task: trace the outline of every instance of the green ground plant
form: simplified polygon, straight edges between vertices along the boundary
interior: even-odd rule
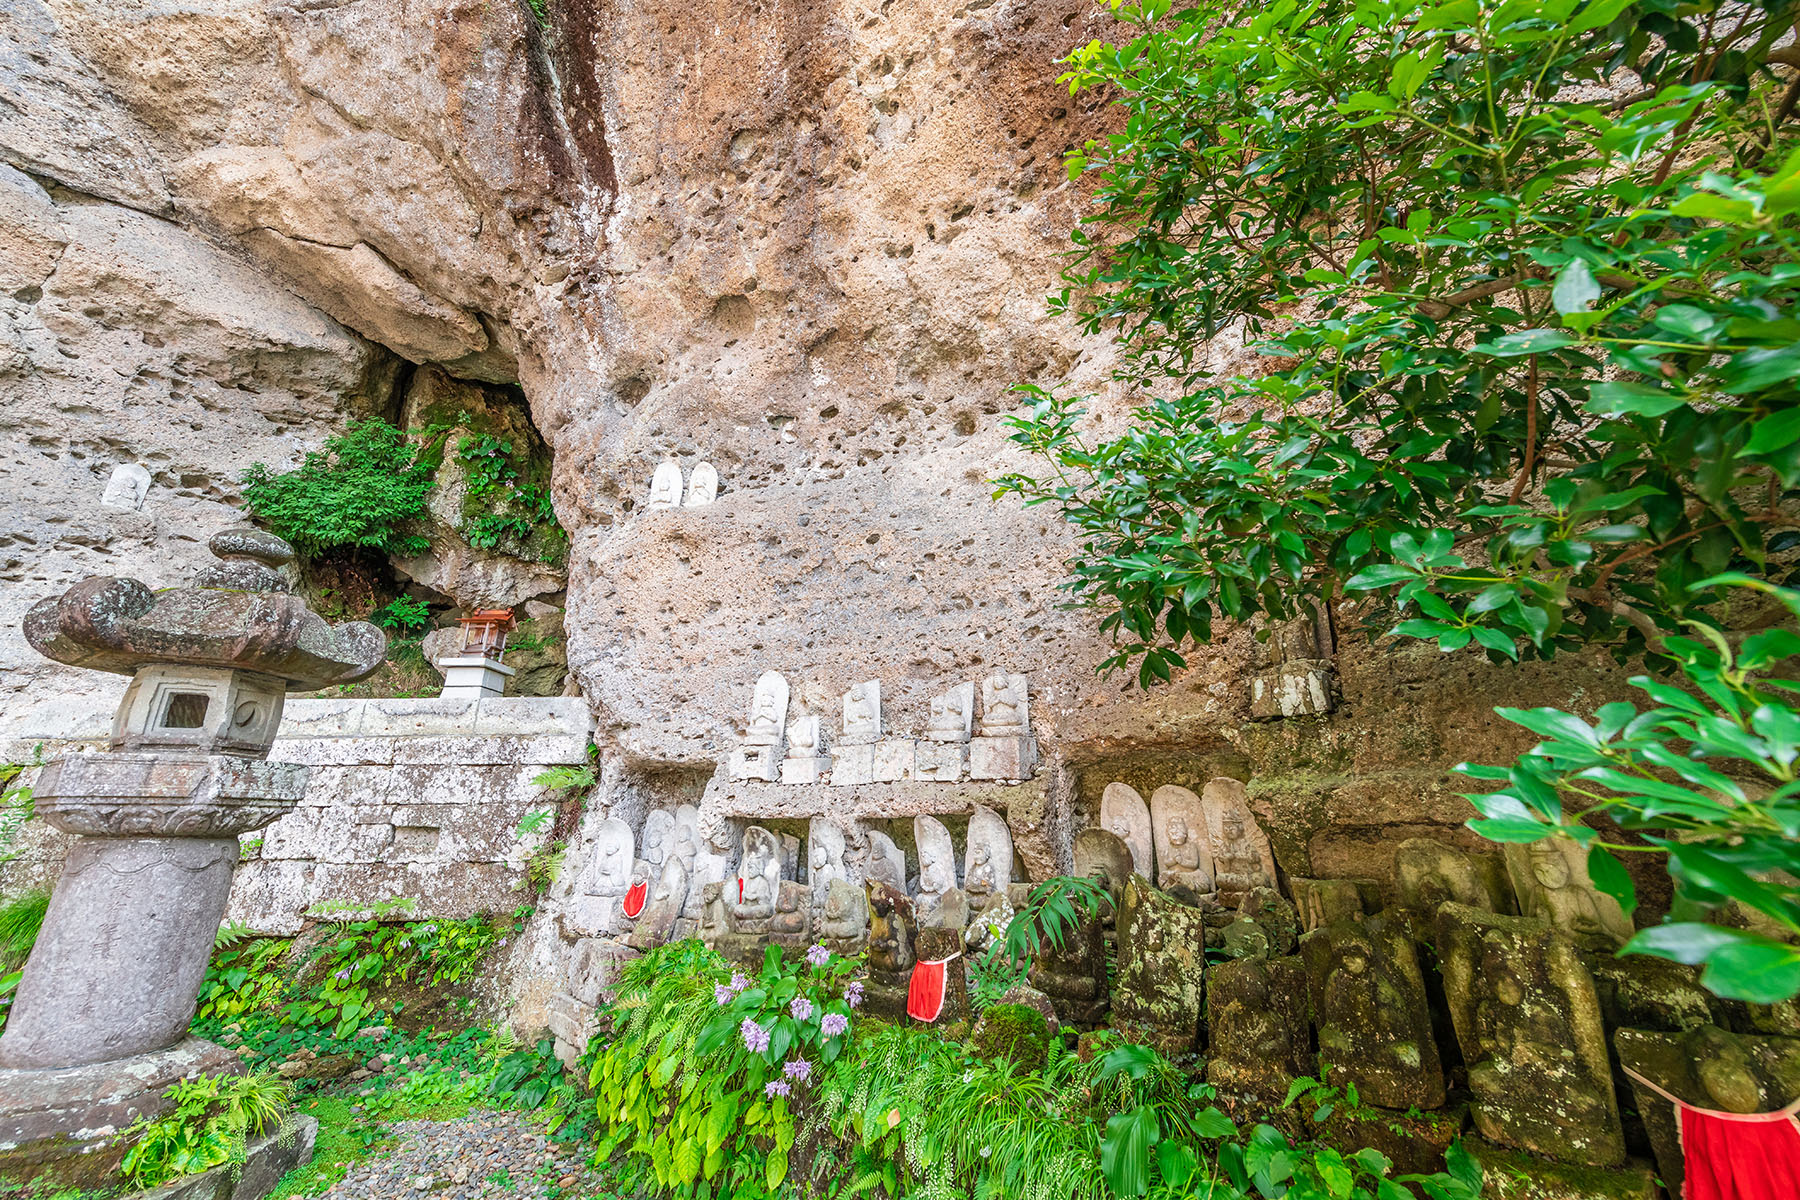
[[[0,903],[0,1031],[4,1030],[13,997],[22,976],[22,968],[36,941],[47,911],[49,896],[48,891],[34,890]]]
[[[180,1176],[198,1174],[212,1168],[245,1162],[246,1140],[274,1130],[289,1107],[289,1086],[267,1070],[243,1075],[202,1076],[173,1083],[164,1094],[175,1106],[161,1116],[135,1123],[123,1136],[133,1143],[121,1162],[120,1172],[139,1188],[154,1188]]]
[[[404,596],[400,596],[372,613],[370,619],[384,629],[396,630],[408,635],[424,630],[428,626],[430,618],[429,604],[425,601]]]
[[[403,532],[402,525],[421,516],[442,454],[442,434],[430,437],[422,444],[411,441],[403,431],[377,418],[351,424],[345,432],[329,438],[322,450],[308,453],[300,466],[288,472],[273,472],[261,463],[254,464],[241,479],[246,504],[257,519],[308,558],[343,547],[366,547],[397,555],[417,554],[426,548],[424,538]]]

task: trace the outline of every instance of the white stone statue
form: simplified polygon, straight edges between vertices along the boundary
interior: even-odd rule
[[[873,680],[855,684],[843,697],[843,732],[840,742],[845,745],[870,745],[880,740],[882,732],[881,697],[880,681]]]
[[[153,481],[151,473],[140,464],[126,463],[114,467],[104,488],[101,500],[103,506],[120,509],[140,510]]]
[[[695,820],[697,851],[693,868],[689,876],[689,893],[682,915],[691,918],[700,918],[704,908],[703,889],[707,883],[729,884],[731,876],[731,861],[729,845],[729,830],[720,824],[708,835],[700,833],[697,810]]]
[[[959,685],[942,696],[934,697],[930,702],[930,714],[925,734],[926,739],[936,742],[966,742],[971,738],[975,687],[971,682]]]
[[[1215,884],[1221,902],[1232,907],[1254,887],[1277,887],[1277,872],[1270,842],[1250,811],[1246,785],[1235,779],[1220,776],[1205,784],[1202,798],[1207,817],[1207,834],[1213,861]]]
[[[777,746],[781,744],[789,697],[789,686],[778,672],[771,670],[763,673],[756,682],[748,727],[743,742],[750,746]]]
[[[999,671],[987,677],[982,684],[983,709],[980,732],[982,737],[1022,737],[1029,734],[1029,712],[1027,678],[1022,674]]]
[[[683,483],[680,465],[675,459],[668,459],[654,470],[647,507],[651,509],[663,509],[679,507],[682,500]]]
[[[781,763],[781,782],[788,784],[818,784],[832,768],[832,758],[825,753],[825,734],[822,720],[815,714],[806,714],[789,724],[787,732],[787,756]]]
[[[743,855],[735,882],[728,890],[726,900],[741,928],[745,921],[768,920],[773,917],[782,873],[780,844],[770,831],[754,824],[746,829],[743,840]]]
[[[1100,812],[1101,827],[1119,837],[1130,848],[1134,871],[1150,880],[1155,878],[1155,859],[1151,817],[1148,805],[1136,790],[1123,782],[1113,782],[1103,790]]]
[[[674,813],[659,808],[646,815],[640,840],[639,858],[660,868],[669,853],[675,829],[676,819]]]
[[[902,893],[907,893],[905,860],[904,853],[887,833],[871,829],[868,833],[869,856],[864,879],[884,883]]]
[[[680,859],[685,869],[692,874],[700,850],[700,837],[698,829],[698,808],[690,803],[677,806],[674,814],[670,848],[670,853]]]
[[[620,906],[632,885],[634,873],[633,838],[631,828],[619,818],[608,818],[599,826],[570,903],[571,924],[586,935],[602,935],[623,928],[627,923]]]
[[[914,821],[914,832],[920,865],[916,905],[920,925],[934,924],[946,894],[958,887],[954,847],[950,833],[940,820],[928,815],[918,815]]]
[[[718,477],[715,468],[708,462],[703,461],[695,467],[688,482],[685,503],[685,507],[691,508],[709,505],[715,501],[718,489]]]
[[[1207,834],[1206,814],[1202,799],[1186,787],[1166,785],[1156,789],[1149,802],[1157,869],[1157,886],[1167,889],[1180,884],[1201,895],[1215,891],[1212,856]]]
[[[845,830],[830,818],[815,817],[810,821],[808,845],[808,882],[813,895],[815,906],[823,907],[829,884],[832,880],[848,881],[846,857],[848,840]]]
[[[1001,815],[989,807],[978,805],[970,818],[965,855],[963,887],[976,904],[995,893],[1003,894],[1011,880],[1013,849],[1009,827]]]

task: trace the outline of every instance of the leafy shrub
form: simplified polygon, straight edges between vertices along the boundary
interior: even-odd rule
[[[1494,791],[1468,796],[1482,815],[1469,826],[1497,842],[1529,843],[1553,836],[1572,838],[1588,849],[1588,870],[1598,886],[1618,899],[1629,916],[1637,902],[1631,878],[1617,855],[1649,853],[1664,857],[1676,885],[1678,907],[1699,914],[1742,905],[1758,929],[1682,920],[1641,930],[1624,950],[1705,965],[1701,983],[1721,996],[1771,1004],[1800,994],[1800,710],[1793,702],[1800,680],[1773,674],[1800,653],[1800,634],[1782,627],[1750,634],[1735,650],[1714,629],[1695,623],[1696,638],[1670,638],[1665,645],[1684,673],[1688,689],[1639,675],[1630,681],[1655,704],[1641,712],[1628,701],[1601,705],[1593,722],[1554,708],[1498,709],[1500,715],[1545,739],[1507,768],[1461,765],[1463,775],[1499,786]],[[1563,806],[1564,795],[1642,835],[1647,845],[1610,843]],[[1740,577],[1730,581],[1772,592],[1799,619],[1800,592]]]
[[[1015,915],[1006,932],[1004,950],[1014,961],[1034,957],[1045,943],[1058,949],[1081,922],[1097,918],[1111,903],[1110,892],[1096,879],[1057,875],[1037,885],[1028,892],[1027,902]]]
[[[298,469],[276,474],[258,462],[242,476],[245,500],[253,514],[273,532],[290,542],[300,554],[313,557],[338,547],[366,547],[397,555],[417,554],[427,548],[424,538],[402,533],[400,525],[423,514],[441,450],[436,444],[416,445],[400,429],[374,418],[352,424],[345,432],[328,439],[323,450],[308,453]]]
[[[49,892],[33,891],[0,904],[0,1031],[4,1030],[14,993],[22,977],[22,968],[36,941],[47,910]]]
[[[968,958],[968,982],[971,1005],[978,1013],[995,1004],[1011,989],[1026,982],[1030,967],[1029,959],[1010,956],[1001,942],[997,939],[991,941],[984,949]]]
[[[1215,619],[1288,618],[1350,591],[1381,598],[1395,615],[1371,626],[1456,649],[1475,643],[1498,660],[1600,642],[1623,654],[1649,649],[1715,596],[1689,586],[1738,562],[1755,569],[1797,540],[1784,508],[1800,477],[1800,171],[1794,91],[1767,69],[1769,50],[1794,21],[1786,3],[1668,5],[1665,0],[1408,0],[1241,6],[1208,0],[1172,13],[1169,0],[1110,0],[1131,40],[1077,48],[1065,80],[1125,109],[1119,132],[1070,154],[1069,171],[1098,185],[1057,304],[1121,341],[1117,383],[1141,400],[1123,434],[1093,438],[1083,430],[1081,398],[1034,386],[1012,436],[1049,469],[1000,479],[999,490],[1056,507],[1082,539],[1069,582],[1116,640],[1109,667],[1136,665],[1142,685],[1170,679],[1186,642],[1208,640]],[[1243,378],[1217,379],[1204,363],[1208,339],[1234,325],[1269,358]]]
[[[34,748],[33,762],[0,764],[0,864],[18,857],[17,840],[25,824],[35,814],[32,789],[21,782],[25,770],[43,766],[43,748],[41,743]]]
[[[289,1086],[267,1070],[244,1075],[201,1076],[172,1084],[164,1094],[176,1107],[154,1120],[141,1120],[124,1135],[133,1143],[121,1162],[120,1171],[139,1189],[157,1187],[180,1176],[197,1174],[219,1166],[244,1163],[247,1138],[263,1135],[277,1125],[289,1106]]]
[[[287,997],[291,981],[285,969],[292,950],[292,941],[282,938],[256,938],[216,948],[199,991],[196,1015],[199,1019],[232,1020],[247,1014],[275,1010]]]
[[[429,604],[423,600],[400,596],[373,613],[371,618],[375,624],[384,628],[401,630],[409,634],[424,629],[430,620]]]
[[[597,781],[593,767],[585,766],[560,766],[552,767],[534,776],[531,782],[535,785],[550,790],[584,790],[594,787]]]

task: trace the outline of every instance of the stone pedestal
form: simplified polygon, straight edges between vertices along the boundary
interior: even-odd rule
[[[970,778],[978,780],[998,779],[1021,780],[1031,777],[1035,770],[1038,755],[1034,737],[1027,736],[973,737],[969,743],[968,766]]]
[[[916,777],[922,780],[949,783],[960,782],[967,770],[968,748],[966,742],[951,742],[926,740],[919,742],[916,747]]]
[[[798,758],[791,757],[783,760],[780,765],[780,782],[787,784],[814,784],[822,782],[833,767],[833,759],[829,754]]]
[[[730,774],[733,779],[743,781],[780,782],[782,760],[780,747],[772,745],[742,745],[734,750],[730,762]]]
[[[504,694],[506,681],[515,674],[514,668],[504,665],[500,660],[479,654],[445,656],[439,659],[437,665],[444,675],[445,685],[439,696],[454,699],[477,699],[498,697]]]
[[[875,744],[853,744],[839,743],[833,749],[833,764],[830,781],[833,785],[844,786],[867,784],[874,781],[875,756],[877,748]]]
[[[916,778],[917,742],[909,738],[891,738],[875,743],[871,778],[872,782],[901,782]]]

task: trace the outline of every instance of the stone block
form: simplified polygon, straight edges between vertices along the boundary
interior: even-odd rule
[[[834,760],[830,783],[837,786],[861,785],[873,782],[876,750],[875,744],[847,745],[841,743],[834,748]]]
[[[967,771],[968,749],[966,742],[937,741],[920,741],[916,749],[916,776],[919,780],[947,783],[960,782]]]
[[[1447,1098],[1441,1063],[1433,1033],[1425,986],[1414,943],[1398,926],[1379,917],[1342,920],[1310,932],[1300,940],[1300,951],[1309,976],[1309,992],[1318,1032],[1318,1057],[1342,1073],[1333,1077],[1357,1085],[1365,1103],[1396,1110],[1439,1108]]]
[[[323,737],[278,738],[270,753],[272,760],[316,767],[339,766],[384,766],[392,763],[400,740],[392,737]],[[316,780],[309,788],[309,794],[317,790]]]
[[[1147,1042],[1168,1056],[1193,1050],[1198,1033],[1204,985],[1205,914],[1202,909],[1182,904],[1135,876],[1124,887],[1118,918],[1118,965],[1112,1000],[1115,1027],[1143,1026],[1144,1038],[1132,1031],[1127,1036]]]
[[[901,782],[916,779],[916,760],[917,742],[913,739],[901,739],[889,738],[875,744],[872,767],[872,782]]]
[[[1024,780],[1033,775],[1037,761],[1036,740],[1030,736],[1010,737],[974,737],[969,743],[968,769],[970,778],[978,780]]]
[[[577,1001],[591,1007],[611,1000],[612,986],[623,964],[638,957],[638,952],[617,942],[599,938],[582,938],[570,949],[565,970],[564,991]]]
[[[1280,1103],[1293,1079],[1313,1074],[1306,971],[1298,956],[1267,959],[1251,959],[1215,964],[1207,975],[1207,1010],[1210,1039],[1206,1073],[1208,1083],[1262,1100]]]
[[[815,784],[823,782],[825,776],[832,770],[833,760],[831,756],[816,756],[803,758],[787,758],[782,760],[780,768],[780,781],[784,784]]]
[[[566,735],[586,738],[593,730],[593,716],[586,700],[579,697],[517,697],[486,698],[480,701],[476,715],[475,733],[482,736],[511,735],[525,736]]]
[[[1318,660],[1302,660],[1284,663],[1251,676],[1251,717],[1258,720],[1328,714],[1334,707],[1334,672],[1329,662]]]
[[[367,700],[360,733],[364,736],[418,737],[423,736],[467,736],[476,733],[477,703],[474,699],[414,698],[390,698]]]
[[[730,772],[733,779],[741,781],[780,782],[780,748],[773,745],[742,745],[733,750],[730,765]]]
[[[278,741],[306,738],[336,738],[353,737],[359,734],[367,702],[363,699],[292,698],[286,701],[277,735]]]

